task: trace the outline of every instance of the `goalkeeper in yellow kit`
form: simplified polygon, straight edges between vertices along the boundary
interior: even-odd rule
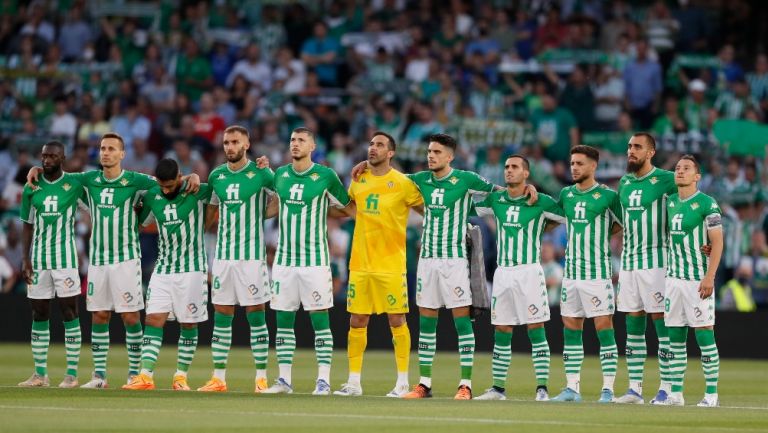
[[[408,289],[406,279],[406,227],[410,207],[423,214],[423,200],[416,185],[402,173],[391,167],[390,162],[395,153],[396,145],[394,138],[384,132],[375,132],[370,142],[368,151],[367,170],[350,184],[349,195],[356,205],[356,218],[349,268],[350,272],[347,296],[347,310],[351,314],[348,338],[349,379],[335,395],[350,396],[362,396],[361,376],[363,356],[367,343],[367,327],[372,314],[386,313],[392,333],[398,376],[395,388],[386,396],[398,398],[409,391],[408,372],[411,339],[405,315],[408,311]]]

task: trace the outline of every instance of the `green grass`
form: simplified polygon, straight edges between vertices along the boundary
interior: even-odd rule
[[[161,390],[146,392],[129,392],[118,389],[125,379],[127,360],[123,347],[112,347],[109,360],[111,390],[20,389],[14,386],[32,373],[32,361],[28,345],[0,344],[0,363],[4,373],[0,381],[0,432],[128,432],[167,431],[180,432],[295,431],[330,432],[348,431],[385,432],[407,432],[436,427],[441,433],[483,431],[540,432],[560,428],[573,432],[726,432],[768,431],[768,366],[766,362],[731,360],[722,360],[720,385],[721,409],[703,409],[692,406],[703,396],[704,385],[699,361],[690,359],[686,387],[687,407],[620,406],[616,405],[537,403],[532,401],[535,385],[529,353],[514,353],[508,384],[508,402],[456,402],[451,399],[458,381],[458,357],[455,353],[439,352],[436,358],[433,383],[435,399],[420,401],[406,401],[381,397],[394,386],[395,374],[393,355],[387,351],[366,352],[363,380],[365,397],[352,399],[339,397],[314,397],[309,394],[313,388],[315,373],[314,354],[310,351],[297,351],[293,376],[295,395],[252,395],[254,369],[249,351],[239,347],[231,353],[227,376],[230,392],[222,394],[183,393],[168,391],[175,366],[175,347],[165,345],[154,379]],[[599,363],[596,358],[586,358],[582,376],[582,395],[589,403],[597,399],[601,382]],[[211,373],[210,349],[201,345],[190,372],[190,386],[201,386]],[[478,352],[475,365],[474,390],[479,393],[490,385],[490,354]],[[64,372],[64,347],[60,344],[52,346],[49,362],[52,386],[58,384]],[[336,351],[331,384],[335,390],[345,380],[347,363],[344,351]],[[556,355],[552,359],[551,394],[564,385],[563,361]],[[658,383],[655,362],[648,362],[646,398],[651,395]],[[81,382],[88,378],[91,364],[89,351],[84,348],[80,371]],[[622,360],[616,389],[620,394],[627,386],[625,366]],[[418,371],[415,352],[412,357],[411,382],[416,383]],[[276,377],[276,363],[271,353],[270,380]]]

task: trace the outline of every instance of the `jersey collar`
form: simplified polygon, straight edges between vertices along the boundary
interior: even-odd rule
[[[636,180],[643,180],[645,179],[654,173],[657,169],[657,167],[653,166],[652,166],[652,168],[649,172],[644,175],[640,177],[639,177],[634,174],[632,174],[633,178]]]
[[[226,167],[229,172],[233,174],[236,174],[241,172],[246,169],[250,165],[251,161],[247,159],[246,160],[246,164],[238,170],[233,170],[230,168],[228,163],[226,163]]]
[[[434,174],[434,172],[431,173],[433,180],[438,181],[442,181],[449,178],[454,172],[454,171],[453,167],[446,175],[440,178],[436,177]]]
[[[291,171],[295,174],[299,176],[301,176],[305,175],[311,171],[315,166],[315,164],[313,161],[312,163],[309,167],[309,168],[301,172],[297,172],[294,168],[292,164],[289,164]]]
[[[103,170],[102,169],[101,176],[105,182],[109,183],[113,183],[121,179],[124,175],[126,173],[125,170],[122,170],[120,174],[120,175],[113,179],[108,179],[104,174]]]
[[[573,191],[574,191],[579,194],[587,194],[594,190],[595,189],[600,186],[600,183],[598,181],[596,184],[586,190],[580,190],[574,183],[573,187]]]
[[[58,178],[52,181],[48,181],[45,177],[44,175],[40,175],[40,179],[46,183],[52,185],[57,183],[62,179],[65,177],[66,172],[62,171],[62,175]]]
[[[683,203],[690,201],[693,198],[700,194],[701,191],[699,190],[698,189],[695,193],[688,197],[684,199],[680,198],[680,202]],[[679,195],[678,196],[679,198]]]

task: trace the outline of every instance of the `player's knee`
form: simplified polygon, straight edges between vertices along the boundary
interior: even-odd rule
[[[598,330],[610,329],[613,328],[612,316],[598,316],[600,317],[595,317],[594,320],[595,329]]]
[[[509,333],[513,332],[513,326],[503,325],[497,325],[495,328],[495,330],[500,332]]]
[[[140,313],[138,312],[128,312],[126,313],[122,313],[121,315],[123,323],[127,326],[137,325],[140,321]]]
[[[111,312],[109,311],[98,311],[92,313],[92,319],[95,324],[108,324],[110,320],[111,316]]]
[[[163,327],[166,319],[166,315],[162,314],[148,314],[145,319],[145,325],[155,327]],[[181,326],[183,329],[183,323]],[[127,324],[131,324],[126,322],[125,322]]]
[[[405,314],[389,314],[388,317],[389,326],[393,328],[399,327],[404,325],[405,323],[406,325],[406,319]]]
[[[350,319],[350,326],[353,328],[363,328],[367,327],[369,322],[370,316],[366,315],[358,314],[351,314]]]
[[[64,321],[70,322],[78,317],[78,312],[77,297],[66,299],[60,299],[60,307],[61,311]]]
[[[197,328],[197,323],[180,323],[180,328],[183,329],[193,329]]]

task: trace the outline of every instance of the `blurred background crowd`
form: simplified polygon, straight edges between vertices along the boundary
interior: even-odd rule
[[[554,196],[569,182],[568,151],[577,142],[601,148],[598,179],[613,187],[626,170],[626,143],[633,130],[650,130],[658,139],[657,165],[670,170],[683,152],[697,155],[706,169],[699,187],[719,200],[725,212],[726,253],[718,279],[720,308],[745,311],[768,306],[768,221],[765,203],[768,98],[767,3],[741,0],[616,1],[602,0],[369,0],[281,1],[277,0],[31,1],[0,0],[0,211],[2,215],[0,270],[3,292],[22,292],[19,203],[26,171],[37,162],[41,145],[52,138],[69,144],[67,172],[98,168],[98,140],[105,131],[118,131],[126,140],[125,168],[151,174],[159,157],[175,157],[185,173],[198,173],[204,181],[211,169],[224,161],[220,137],[226,125],[239,124],[251,129],[251,156],[268,155],[274,168],[290,161],[286,154],[291,128],[305,125],[318,133],[318,148],[314,160],[333,167],[346,182],[353,163],[364,159],[372,131],[383,130],[398,138],[397,166],[406,171],[425,169],[425,135],[441,131],[455,135],[461,142],[455,166],[475,171],[501,185],[505,155],[525,153],[532,162],[532,184]],[[562,227],[547,235],[542,254],[553,304],[557,304],[566,236]],[[335,221],[328,224],[338,293],[343,298],[352,223]],[[142,235],[146,280],[150,275],[156,251],[156,236],[150,226]],[[492,275],[495,259],[492,221],[475,220],[485,230],[487,275]],[[414,217],[408,233],[409,271],[415,273],[420,224]],[[83,217],[78,225],[82,270],[87,269],[88,219]],[[268,221],[267,242],[273,249],[277,236],[275,224]],[[616,236],[612,247],[619,252],[621,240]]]

